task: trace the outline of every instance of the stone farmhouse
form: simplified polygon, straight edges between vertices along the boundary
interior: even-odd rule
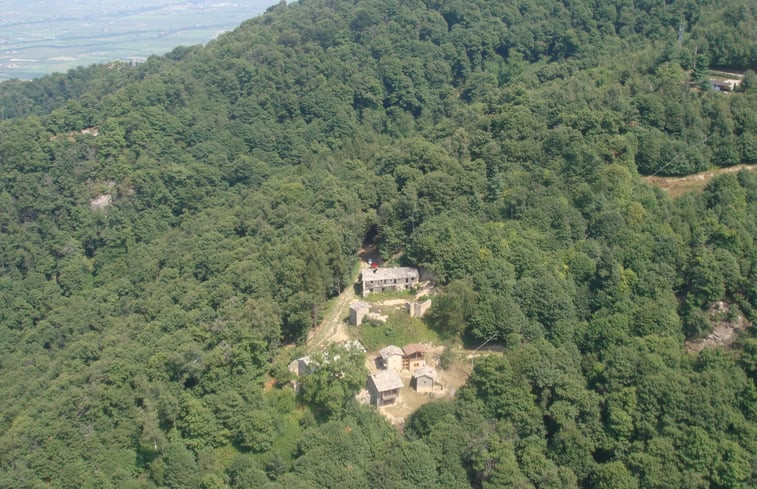
[[[402,349],[394,345],[389,345],[379,351],[381,359],[381,363],[384,369],[390,370],[398,372],[402,370],[404,365],[404,353]]]
[[[419,270],[409,267],[394,267],[392,268],[376,268],[363,270],[361,277],[362,287],[362,296],[365,297],[372,293],[393,290],[406,290],[416,285],[419,280]]]
[[[394,403],[399,396],[400,389],[403,387],[402,381],[396,372],[391,370],[380,370],[369,376],[367,384],[367,388],[370,395],[370,403],[378,406],[382,406]]]
[[[410,344],[402,348],[392,345],[387,346],[379,350],[380,362],[380,366],[384,369],[398,372],[403,371],[413,371],[426,365],[425,358],[426,348],[420,344]]]

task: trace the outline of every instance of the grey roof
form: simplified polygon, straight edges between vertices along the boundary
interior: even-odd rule
[[[371,305],[367,303],[362,301],[357,301],[350,304],[350,309],[353,310],[358,311],[362,309],[368,308],[369,310],[370,306]]]
[[[411,278],[418,279],[419,274],[417,269],[409,267],[402,267],[382,268],[380,267],[376,269],[364,269],[362,273],[362,280],[364,281]]]
[[[429,366],[425,366],[417,369],[413,372],[412,377],[416,378],[426,376],[436,380],[437,374],[436,370]]]
[[[382,392],[390,390],[399,389],[403,387],[402,381],[395,371],[388,370],[380,370],[370,376],[374,384],[379,392]]]
[[[378,351],[383,360],[387,360],[390,356],[398,355],[404,358],[404,354],[402,349],[394,345],[390,345]]]

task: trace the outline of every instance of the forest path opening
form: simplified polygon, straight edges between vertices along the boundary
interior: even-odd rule
[[[308,349],[312,350],[330,343],[336,343],[346,341],[350,339],[347,321],[344,320],[349,314],[349,307],[352,302],[358,299],[354,290],[353,283],[350,283],[336,299],[336,300],[328,309],[323,319],[318,326],[309,332],[307,341]]]
[[[688,192],[701,190],[714,177],[722,174],[738,172],[742,170],[757,171],[757,164],[741,164],[735,166],[710,170],[690,175],[678,177],[644,176],[643,178],[646,183],[659,187],[664,191],[672,198],[676,198]]]
[[[309,351],[328,344],[342,342],[351,339],[348,328],[349,307],[351,303],[359,299],[356,290],[356,285],[363,269],[369,268],[368,258],[375,259],[376,254],[374,245],[367,245],[358,251],[359,265],[353,272],[350,280],[339,295],[328,308],[321,322],[308,333],[307,345]]]

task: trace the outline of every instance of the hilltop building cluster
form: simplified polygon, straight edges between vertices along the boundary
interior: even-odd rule
[[[409,344],[402,348],[395,345],[389,345],[379,351],[377,362],[381,369],[369,376],[367,386],[370,397],[370,403],[380,407],[394,403],[398,400],[400,389],[405,386],[399,373],[404,372],[411,372],[410,385],[418,392],[433,392],[436,387],[441,388],[436,370],[427,364],[425,358],[426,348],[420,344]]]
[[[426,393],[443,390],[443,386],[439,380],[437,371],[426,362],[426,348],[423,344],[412,343],[401,348],[395,345],[388,345],[380,350],[376,362],[378,370],[368,376],[366,387],[371,404],[379,407],[394,404],[400,398],[400,390],[404,387],[409,376],[409,385],[419,393]],[[379,268],[373,261],[370,268],[363,270],[361,277],[362,298],[376,292],[409,290],[418,286],[420,275],[419,269],[408,267]],[[321,365],[331,361],[323,352],[320,356],[307,355],[292,361],[289,365],[289,369],[297,378],[311,374]],[[350,303],[349,314],[349,325],[358,326],[366,319],[385,321],[387,317],[371,311],[372,303],[362,300]],[[408,301],[404,303],[404,308],[411,317],[422,317],[430,308],[432,301],[428,299],[423,301]],[[299,381],[292,381],[295,390],[299,391]],[[355,342],[361,350],[365,351],[359,343]]]
[[[369,294],[379,292],[408,290],[415,287],[419,284],[420,273],[418,269],[406,267],[378,268],[374,267],[363,270],[361,277],[362,297],[366,298]],[[382,315],[371,312],[371,304],[364,301],[355,301],[350,305],[349,324],[355,326],[360,326],[365,319],[371,319],[381,322],[386,319]],[[423,301],[406,301],[405,306],[406,310],[411,317],[419,318],[424,316],[431,306],[431,299]]]

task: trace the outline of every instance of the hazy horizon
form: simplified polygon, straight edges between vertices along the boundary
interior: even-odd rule
[[[219,0],[137,0],[127,3],[122,0],[49,0],[35,1],[7,0],[0,16],[0,81],[17,78],[31,79],[55,72],[64,72],[76,67],[111,61],[141,61],[152,55],[161,55],[180,45],[203,44],[236,27],[245,20],[257,16],[278,0],[253,0],[230,2]]]

